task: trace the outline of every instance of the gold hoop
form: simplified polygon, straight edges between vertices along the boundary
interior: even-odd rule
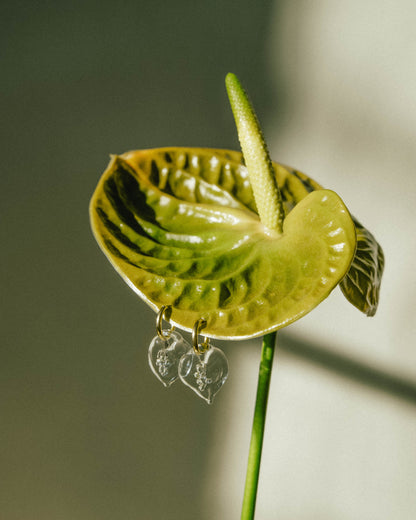
[[[163,340],[165,340],[169,338],[174,329],[174,325],[168,330],[162,330],[162,320],[169,322],[172,314],[172,306],[167,305],[161,307],[157,315],[156,322],[157,335]]]
[[[196,321],[192,331],[192,345],[194,350],[197,355],[200,355],[210,348],[209,342],[209,338],[205,337],[203,343],[199,344],[198,341],[198,337],[200,330],[206,327],[207,323],[206,319],[201,318]]]

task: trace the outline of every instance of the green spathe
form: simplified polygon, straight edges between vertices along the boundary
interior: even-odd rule
[[[134,291],[156,310],[163,305],[173,305],[172,322],[189,331],[200,317],[207,319],[206,335],[219,338],[236,339],[255,337],[283,327],[305,315],[324,299],[342,279],[350,267],[356,248],[355,226],[344,204],[333,191],[318,190],[304,196],[284,220],[282,233],[275,233],[262,224],[256,212],[247,172],[235,152],[200,149],[168,148],[134,152],[113,159],[101,179],[91,202],[91,222],[96,239],[115,268]]]

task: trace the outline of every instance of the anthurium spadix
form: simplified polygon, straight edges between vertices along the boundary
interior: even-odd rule
[[[288,325],[313,309],[342,281],[344,293],[351,302],[369,315],[375,312],[383,263],[382,251],[370,233],[352,219],[340,197],[332,191],[324,189],[300,172],[269,160],[266,148],[250,136],[251,117],[240,98],[244,94],[232,76],[227,78],[227,87],[236,121],[244,156],[240,152],[199,148],[162,148],[128,152],[112,158],[95,191],[90,207],[92,229],[101,248],[117,271],[132,289],[156,311],[164,305],[172,306],[171,323],[189,331],[201,316],[207,323],[203,333],[212,338],[240,339],[260,336]],[[256,169],[261,160],[272,175],[264,180]]]

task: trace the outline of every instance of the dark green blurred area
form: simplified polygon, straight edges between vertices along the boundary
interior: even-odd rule
[[[1,39],[1,217],[2,267],[0,397],[0,517],[5,520],[64,519],[177,519],[212,518],[212,511],[200,511],[200,495],[209,442],[221,401],[210,409],[182,388],[163,389],[147,367],[147,347],[154,334],[153,313],[133,294],[111,268],[93,240],[88,221],[88,202],[111,153],[121,153],[130,149],[177,145],[239,148],[224,88],[225,73],[234,71],[254,94],[259,115],[267,113],[272,100],[263,58],[271,2],[227,1],[218,2],[162,1],[121,2],[5,2],[0,9]]]

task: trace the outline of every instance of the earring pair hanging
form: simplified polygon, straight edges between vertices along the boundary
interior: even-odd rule
[[[167,387],[171,386],[178,378],[209,404],[211,404],[216,394],[225,382],[228,376],[228,361],[223,351],[212,345],[206,336],[201,344],[199,338],[201,329],[205,328],[207,323],[203,318],[196,321],[192,331],[192,346],[185,340],[179,332],[175,331],[173,325],[168,329],[162,329],[162,320],[170,322],[172,311],[172,306],[162,306],[157,315],[156,322],[157,334],[150,343],[148,357],[150,368],[163,385]]]

